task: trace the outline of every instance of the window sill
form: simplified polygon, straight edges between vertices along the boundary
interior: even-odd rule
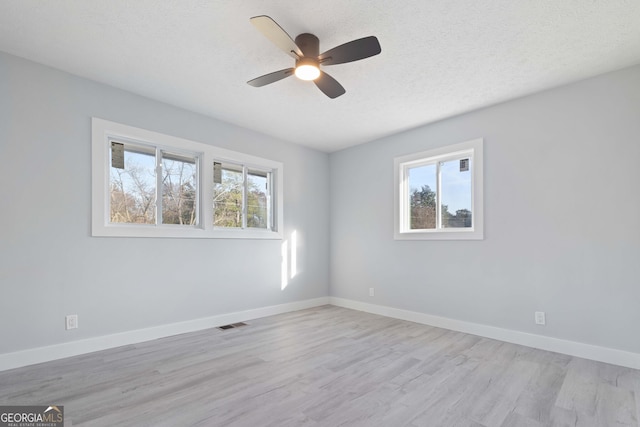
[[[194,238],[217,239],[243,239],[266,240],[283,240],[282,234],[274,231],[255,229],[221,229],[205,230],[201,228],[192,227],[170,226],[156,226],[152,225],[148,226],[122,225],[106,225],[102,226],[93,227],[92,232],[92,236],[97,237],[130,237],[153,238]]]
[[[483,233],[478,230],[468,229],[464,230],[456,229],[446,229],[444,230],[418,230],[402,232],[396,231],[394,234],[394,240],[483,240],[484,238]]]

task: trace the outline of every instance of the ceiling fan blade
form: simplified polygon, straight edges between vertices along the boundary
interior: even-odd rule
[[[256,87],[260,87],[280,80],[290,76],[294,74],[295,68],[289,68],[274,72],[258,77],[247,82],[250,85]]]
[[[319,62],[323,65],[333,65],[355,61],[367,58],[379,54],[381,50],[380,44],[375,36],[369,36],[340,45],[321,54],[318,58]]]
[[[319,89],[326,95],[330,98],[335,98],[345,93],[346,91],[343,86],[327,73],[320,71],[320,76],[313,81]]]
[[[296,59],[300,58],[304,56],[300,49],[286,32],[286,31],[279,26],[272,18],[264,15],[250,18],[250,22],[266,37],[274,43],[278,47],[286,53]]]

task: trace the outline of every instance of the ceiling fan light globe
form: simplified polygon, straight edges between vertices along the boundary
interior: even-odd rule
[[[318,67],[314,65],[308,64],[301,64],[296,67],[295,72],[296,77],[302,80],[309,81],[314,80],[320,76],[320,71]]]

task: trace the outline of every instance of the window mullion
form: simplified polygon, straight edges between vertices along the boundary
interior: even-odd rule
[[[243,164],[242,171],[243,175],[242,178],[243,185],[242,186],[242,229],[247,228],[247,200],[248,196],[247,185],[248,181],[247,176],[247,166]]]
[[[273,227],[272,204],[272,196],[271,192],[272,182],[271,183],[273,174],[270,171],[267,175],[266,186],[265,190],[267,199],[267,229],[272,231]]]
[[[204,181],[201,176],[202,169],[203,155],[201,154],[195,158],[195,166],[196,170],[195,179],[196,192],[195,209],[195,219],[197,227],[204,229],[205,225],[200,221],[203,217],[202,212],[202,207],[203,191],[202,184]]]
[[[156,205],[156,225],[160,225],[163,223],[162,212],[162,152],[157,146],[155,152],[156,160]]]
[[[411,212],[410,201],[411,199],[409,183],[409,168],[404,166],[402,173],[402,185],[401,194],[403,199],[401,205],[401,217],[403,222],[402,231],[410,230],[411,226]]]
[[[441,166],[442,162],[438,161],[436,164],[436,201],[435,199],[436,207],[436,229],[442,229],[442,221],[441,200],[441,194],[442,190],[441,179]]]

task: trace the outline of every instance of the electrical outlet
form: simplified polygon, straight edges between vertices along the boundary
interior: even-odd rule
[[[546,324],[545,313],[546,312],[535,312],[535,323],[539,325],[544,325]]]
[[[370,288],[369,289],[369,296],[372,297],[375,295],[375,291],[373,287],[372,287]]]
[[[74,329],[78,328],[78,315],[67,315],[65,318],[66,330]]]

